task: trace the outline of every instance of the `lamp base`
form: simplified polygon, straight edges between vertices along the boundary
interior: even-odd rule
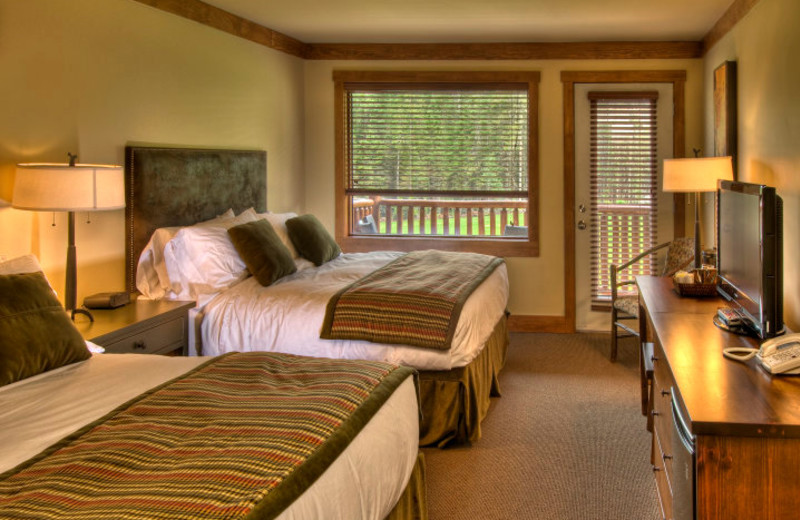
[[[71,318],[73,322],[75,319],[75,315],[77,314],[81,314],[85,315],[89,318],[90,322],[94,322],[94,320],[93,316],[89,310],[82,308],[76,308],[71,310]]]

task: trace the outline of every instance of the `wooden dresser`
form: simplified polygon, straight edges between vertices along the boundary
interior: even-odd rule
[[[653,441],[652,462],[664,519],[800,519],[800,376],[772,376],[758,366],[755,358],[743,363],[723,358],[722,349],[735,346],[757,347],[756,340],[719,330],[711,321],[717,309],[725,303],[721,298],[694,298],[677,296],[668,277],[638,277],[637,283],[639,290],[641,338],[654,344],[653,409]],[[684,420],[690,438],[694,443],[694,455],[687,458],[679,438],[679,418]]]

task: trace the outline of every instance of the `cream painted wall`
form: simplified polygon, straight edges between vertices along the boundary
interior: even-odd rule
[[[560,73],[566,70],[659,70],[678,69],[687,71],[686,98],[686,153],[702,145],[703,62],[697,59],[693,60],[500,61],[425,62],[421,61],[389,62],[347,61],[309,61],[305,63],[306,117],[305,129],[306,157],[306,208],[317,215],[329,228],[333,228],[335,207],[334,190],[333,70],[399,70],[537,70],[541,72],[539,108],[540,112],[540,256],[536,258],[507,258],[511,288],[509,308],[513,314],[524,316],[564,316],[563,151],[563,97]]]
[[[302,210],[304,202],[303,111],[304,96],[303,65],[301,60],[130,0],[0,0],[0,66],[4,79],[0,84],[0,199],[11,200],[15,163],[31,161],[66,162],[67,152],[78,153],[81,162],[123,164],[125,144],[148,144],[208,147],[262,149],[268,152],[268,206],[275,211]],[[85,213],[76,217],[76,238],[78,258],[78,299],[90,293],[124,289],[124,210],[91,214],[91,224],[87,224]],[[63,291],[66,250],[66,213],[55,214],[56,227],[51,226],[52,214],[0,208],[0,255],[10,257],[30,252],[36,253],[56,290]]]
[[[800,33],[797,29],[797,22],[800,18],[800,3],[796,0],[761,0],[726,36],[710,49],[705,58],[705,76],[708,80],[704,91],[705,111],[705,141],[707,151],[713,149],[713,71],[725,60],[737,61],[738,76],[737,81],[738,147],[739,179],[748,182],[764,183],[776,187],[784,202],[784,319],[794,331],[800,330],[800,264],[797,260],[800,255],[800,235],[797,231],[800,220],[800,93],[800,69],[796,66],[800,53]]]
[[[0,0],[0,62],[7,80],[0,84],[0,198],[11,199],[15,163],[34,160],[64,161],[69,150],[87,162],[122,163],[126,143],[255,148],[268,150],[269,209],[314,212],[332,229],[334,217],[333,178],[333,98],[331,73],[335,69],[533,69],[542,72],[540,103],[540,177],[541,255],[537,258],[508,258],[512,289],[510,308],[517,315],[564,315],[563,173],[562,70],[687,69],[687,153],[702,142],[703,65],[701,60],[522,61],[445,62],[306,62],[130,0]],[[82,214],[76,221],[79,264],[79,297],[96,291],[122,289],[124,268],[123,211],[94,214],[89,225]],[[0,255],[10,256],[30,252],[37,254],[57,289],[62,287],[66,240],[64,214],[55,214],[56,227],[50,226],[51,215],[0,208]]]

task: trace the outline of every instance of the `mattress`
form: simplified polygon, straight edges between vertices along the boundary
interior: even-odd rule
[[[82,426],[100,417],[149,388],[176,377],[206,361],[202,356],[193,358],[130,354],[97,354],[88,360],[63,367],[0,388],[0,473],[16,466]],[[285,519],[318,518],[386,518],[405,487],[417,458],[419,425],[416,392],[413,381],[409,378],[398,388],[347,448],[327,469],[279,518]]]
[[[502,264],[469,296],[462,310],[450,349],[445,351],[401,345],[383,344],[352,340],[324,340],[319,337],[328,301],[337,291],[396,258],[403,253],[382,251],[369,253],[346,253],[318,268],[306,261],[295,274],[282,278],[272,285],[264,288],[252,276],[217,295],[202,307],[198,326],[202,355],[215,355],[238,350],[261,350],[340,359],[361,359],[382,361],[409,366],[422,370],[446,370],[467,365],[478,355],[507,307],[509,290],[506,264]]]

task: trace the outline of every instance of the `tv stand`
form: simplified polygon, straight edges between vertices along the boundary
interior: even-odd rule
[[[665,519],[769,519],[798,518],[800,511],[800,377],[772,376],[758,366],[755,359],[743,362],[726,359],[721,353],[725,347],[758,347],[755,338],[729,333],[715,326],[712,320],[723,299],[681,297],[674,291],[669,277],[638,277],[641,341],[652,343],[653,379],[651,388],[653,439],[651,456],[662,513]],[[687,435],[693,443],[693,454],[680,439]]]

